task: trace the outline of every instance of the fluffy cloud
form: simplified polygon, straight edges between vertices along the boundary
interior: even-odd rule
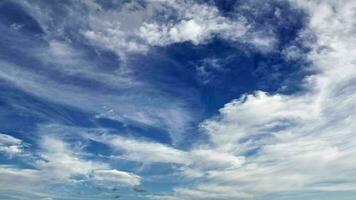
[[[191,188],[177,188],[175,195],[183,199],[218,199],[245,198],[274,192],[302,190],[307,191],[350,191],[355,190],[356,177],[353,172],[356,152],[353,147],[356,143],[356,138],[354,133],[356,117],[355,113],[356,99],[354,83],[356,72],[355,60],[356,42],[354,35],[356,25],[354,20],[356,4],[352,1],[341,2],[323,1],[299,1],[295,3],[307,10],[310,15],[309,32],[304,32],[300,35],[313,50],[308,54],[308,58],[312,61],[318,73],[305,79],[305,86],[309,89],[305,93],[296,95],[268,94],[264,92],[258,91],[251,95],[246,95],[225,105],[220,111],[219,115],[201,124],[202,129],[209,137],[211,141],[211,147],[230,155],[243,157],[245,160],[239,168],[212,171],[204,176],[204,181]],[[310,30],[318,37],[316,43],[307,40]]]
[[[143,23],[139,30],[139,35],[151,45],[163,46],[175,43],[190,42],[196,45],[203,44],[215,37],[221,38],[233,42],[239,42],[245,44],[249,44],[262,51],[267,51],[272,50],[276,42],[274,37],[266,34],[261,34],[258,28],[248,24],[243,15],[235,16],[231,18],[223,16],[215,6],[210,4],[198,3],[195,1],[187,1],[160,1],[168,11],[166,12],[160,12],[168,19],[173,16],[177,18],[176,20],[154,21],[148,21]],[[172,10],[174,11],[172,15]]]
[[[120,7],[119,11],[94,12],[89,18],[89,25],[90,29],[83,32],[84,36],[94,43],[105,48],[109,48],[117,53],[123,58],[125,58],[125,53],[142,53],[147,51],[150,46],[165,46],[171,44],[185,42],[190,42],[196,45],[203,44],[215,37],[242,43],[251,44],[261,50],[271,50],[275,44],[275,38],[262,34],[256,28],[249,26],[243,16],[237,16],[233,19],[222,16],[218,9],[213,5],[205,3],[199,3],[195,1],[173,1],[146,1],[143,5],[136,2],[131,2],[125,3]],[[130,18],[130,24],[125,21],[126,18]]]
[[[147,40],[149,44],[156,45],[165,45],[169,44],[189,41],[196,45],[204,42],[212,37],[217,36],[232,40],[238,40],[246,33],[248,29],[243,20],[231,20],[221,16],[216,7],[205,4],[194,3],[193,1],[165,1],[165,5],[175,10],[176,13],[179,19],[175,22],[151,22],[144,23],[142,27],[140,27],[140,36]]]

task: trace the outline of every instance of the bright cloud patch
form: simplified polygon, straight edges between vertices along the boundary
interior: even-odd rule
[[[179,19],[177,22],[169,23],[145,23],[140,29],[141,36],[147,40],[150,44],[157,45],[165,45],[173,43],[184,42],[189,41],[197,45],[198,44],[204,42],[214,36],[219,36],[230,39],[239,39],[247,32],[247,28],[242,20],[233,21],[221,16],[216,8],[212,6],[197,4],[188,1],[184,2],[175,1],[171,2],[167,1],[166,4],[176,10]]]
[[[127,186],[132,186],[140,184],[140,177],[131,173],[113,169],[107,164],[102,162],[85,159],[84,153],[70,148],[68,144],[58,138],[50,137],[44,137],[40,143],[42,150],[36,155],[31,155],[32,159],[36,160],[31,164],[35,169],[23,169],[12,166],[2,165],[0,172],[3,178],[0,180],[0,184],[5,188],[11,188],[12,186],[7,183],[7,181],[12,182],[22,180],[17,184],[16,188],[25,189],[29,187],[37,191],[53,184],[71,184],[84,181],[93,181],[98,183],[96,184],[103,184]],[[17,141],[17,139],[6,137],[7,141]]]

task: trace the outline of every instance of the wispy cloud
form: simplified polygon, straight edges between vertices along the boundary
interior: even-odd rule
[[[0,153],[23,164],[0,165],[0,185],[2,189],[12,189],[17,192],[31,190],[45,198],[50,186],[56,185],[67,186],[97,185],[108,188],[114,186],[131,187],[145,183],[145,174],[120,166],[133,164],[159,167],[142,172],[166,169],[165,175],[175,177],[180,184],[172,184],[170,190],[139,196],[145,198],[173,200],[224,199],[238,199],[261,198],[281,192],[336,191],[352,191],[356,189],[355,163],[356,97],[355,88],[356,64],[355,15],[356,3],[352,1],[289,1],[291,9],[301,10],[308,14],[306,25],[292,42],[282,45],[277,33],[270,25],[263,26],[256,17],[261,7],[274,10],[269,15],[283,23],[281,10],[270,8],[274,1],[255,6],[253,1],[247,1],[232,14],[224,13],[212,2],[158,0],[154,1],[129,1],[109,6],[96,1],[70,1],[56,6],[43,2],[31,3],[24,1],[16,1],[38,24],[41,33],[30,35],[24,33],[28,25],[15,22],[6,27],[0,27],[11,51],[21,53],[21,59],[6,57],[0,59],[0,77],[3,82],[45,102],[52,102],[84,113],[91,126],[85,127],[74,124],[62,124],[54,119],[35,124],[30,146],[21,139],[8,134],[0,134]],[[296,94],[274,93],[258,90],[244,94],[225,104],[214,117],[209,117],[201,122],[198,127],[191,127],[201,121],[199,106],[202,97],[195,94],[196,90],[186,87],[180,89],[170,77],[160,77],[159,70],[145,74],[146,69],[133,61],[155,49],[188,43],[196,48],[211,42],[215,38],[230,43],[232,47],[247,51],[252,47],[254,53],[262,54],[275,51],[286,60],[305,60],[311,63],[310,69],[317,72],[302,79],[305,90]],[[224,62],[217,58],[209,56],[192,65],[204,81],[209,81],[218,69],[223,71]],[[164,144],[154,140],[150,134],[159,129],[173,140]],[[105,127],[99,123],[101,118],[122,127],[122,133],[111,126]],[[155,127],[140,138],[136,133],[142,127]],[[202,137],[183,139],[197,128]],[[107,66],[101,59],[115,60],[113,66]],[[22,104],[22,112],[36,112]],[[159,77],[157,82],[149,80],[152,75]],[[172,88],[179,96],[167,90],[168,86]],[[125,129],[129,126],[139,127],[136,129]],[[120,158],[116,160],[106,160],[102,158]],[[19,36],[24,45],[19,45]],[[236,84],[234,79],[228,84]],[[22,154],[30,155],[23,159]]]
[[[0,152],[5,154],[11,157],[23,153],[25,146],[27,146],[23,141],[10,135],[0,133]]]
[[[132,173],[118,170],[113,168],[108,164],[104,162],[89,159],[85,157],[85,153],[80,150],[75,148],[62,140],[53,136],[45,136],[40,140],[39,144],[41,148],[36,152],[25,152],[31,155],[31,162],[27,162],[30,160],[24,160],[27,165],[31,165],[33,168],[21,168],[11,165],[0,165],[0,172],[1,176],[0,183],[3,189],[13,189],[19,191],[25,191],[31,188],[35,191],[40,192],[44,192],[53,185],[58,185],[62,184],[67,185],[72,185],[79,184],[83,182],[87,182],[109,188],[116,185],[125,187],[139,185],[141,181],[140,177]],[[21,140],[11,137],[6,137],[2,135],[2,141],[9,143],[10,142],[18,144]]]
[[[123,151],[122,158],[129,160],[146,163],[185,163],[186,157],[185,152],[168,146],[163,144],[147,141],[141,141],[137,139],[133,139],[127,138],[117,135],[103,134],[105,135],[97,135],[91,134],[86,137],[92,140],[103,143],[111,147],[118,152]]]

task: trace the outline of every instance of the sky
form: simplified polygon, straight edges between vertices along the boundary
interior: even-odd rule
[[[1,0],[0,5],[0,200],[79,200],[114,199],[139,200],[355,200],[356,194],[356,0],[310,0],[66,0],[60,1],[32,0]]]

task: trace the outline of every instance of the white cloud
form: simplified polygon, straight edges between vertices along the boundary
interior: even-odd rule
[[[308,55],[318,73],[305,79],[305,86],[309,89],[304,94],[292,95],[270,94],[260,91],[246,95],[227,104],[220,111],[219,115],[202,123],[201,128],[209,137],[209,143],[184,151],[163,144],[111,135],[89,135],[90,139],[107,144],[120,153],[124,159],[146,163],[173,163],[179,165],[178,170],[183,175],[193,179],[196,184],[189,188],[175,188],[175,197],[162,197],[162,199],[235,199],[252,197],[274,192],[302,190],[327,191],[355,190],[355,165],[356,95],[355,90],[356,66],[355,11],[356,5],[355,1],[309,1],[299,0],[291,3],[305,9],[310,15],[309,30],[299,35],[313,49]],[[216,35],[234,40],[243,36],[247,30],[245,24],[240,21],[235,22],[219,15],[217,9],[204,4],[159,1],[172,9],[182,18],[176,22],[165,23],[157,21],[148,21],[142,25],[140,20],[131,27],[112,20],[102,24],[100,20],[92,22],[90,30],[84,34],[94,42],[119,52],[126,47],[131,51],[141,50],[137,46],[138,38],[130,39],[125,31],[130,34],[139,29],[141,38],[151,45],[164,45],[186,41],[199,44]],[[11,66],[13,70],[2,68],[1,77],[14,82],[29,91],[47,98],[56,98],[60,90],[65,103],[79,106],[90,111],[101,112],[103,107],[109,105],[108,111],[118,112],[119,117],[133,119],[138,118],[150,125],[161,125],[160,120],[167,119],[164,124],[178,129],[183,127],[185,115],[175,105],[158,111],[149,106],[136,108],[136,104],[121,104],[141,97],[114,97],[110,95],[96,95],[76,88],[59,86],[48,80]],[[68,144],[57,138],[45,137],[41,142],[42,150],[39,154],[40,160],[35,163],[36,170],[17,169],[6,166],[0,168],[1,180],[7,181],[21,179],[32,184],[44,177],[56,180],[71,182],[74,176],[79,175],[101,182],[114,180],[123,184],[134,185],[140,183],[140,178],[134,174],[118,171],[103,163],[86,159],[78,152],[71,149]],[[10,136],[0,135],[0,150],[6,153],[20,151],[20,141]],[[256,44],[269,46],[269,39],[257,38],[250,40]],[[288,59],[299,55],[294,48],[290,47],[285,52]],[[306,40],[310,31],[316,35],[317,42]],[[102,19],[118,17],[114,12],[103,14]],[[53,53],[59,57],[64,55],[60,49],[58,45]],[[237,35],[231,34],[232,27],[237,27]],[[169,113],[161,114],[168,109]],[[121,116],[129,112],[129,116]],[[41,86],[49,84],[48,88]],[[175,126],[177,120],[180,125]]]
[[[115,183],[125,185],[137,185],[141,182],[139,176],[126,172],[120,171],[113,169],[107,164],[102,162],[89,160],[82,158],[82,152],[74,151],[63,141],[57,138],[49,136],[45,136],[41,142],[41,145],[43,149],[39,155],[41,159],[37,161],[35,165],[41,172],[43,176],[47,176],[51,179],[56,179],[59,181],[73,181],[76,179],[71,179],[76,176],[81,175],[90,180],[91,176],[93,179],[102,183]]]
[[[0,153],[3,153],[11,157],[11,156],[18,155],[22,153],[23,153],[25,145],[22,140],[21,140],[10,135],[0,133]]]
[[[71,185],[83,182],[90,182],[104,187],[121,186],[125,187],[139,185],[141,182],[141,177],[132,173],[114,169],[109,165],[107,163],[95,160],[91,160],[85,157],[85,152],[75,148],[69,144],[58,138],[53,136],[44,136],[39,143],[41,149],[36,153],[32,152],[31,160],[22,160],[33,167],[32,169],[20,168],[9,165],[0,165],[0,185],[2,189],[10,189],[18,192],[32,190],[35,192],[43,192],[44,195],[48,192],[48,188],[52,185]],[[19,139],[1,135],[2,141],[14,143],[19,143]]]
[[[58,21],[55,17],[52,12],[44,12],[44,10],[52,9],[48,5],[41,3],[34,4],[26,1],[17,1],[34,17],[38,20],[42,28],[50,38],[60,38],[71,43],[71,39],[66,34],[67,29],[75,28],[92,44],[105,49],[109,49],[115,52],[121,57],[122,61],[126,60],[127,54],[136,53],[144,53],[148,51],[151,46],[163,46],[176,43],[186,42],[190,42],[196,45],[206,43],[212,38],[216,37],[245,44],[251,45],[262,51],[268,51],[273,49],[277,41],[272,34],[267,34],[263,27],[256,27],[252,24],[248,24],[243,15],[238,13],[232,17],[223,16],[216,6],[211,3],[189,0],[179,1],[175,0],[167,1],[158,1],[146,0],[142,2],[132,1],[118,3],[116,7],[108,9],[94,1],[72,1],[67,4],[71,5],[63,8],[66,12],[63,17],[65,20]]]
[[[29,14],[36,19],[45,32],[48,45],[28,49],[26,53],[30,54],[45,66],[50,66],[51,74],[58,73],[58,80],[46,75],[47,69],[43,69],[43,73],[39,74],[27,68],[3,61],[2,65],[7,66],[0,69],[0,77],[12,83],[17,87],[25,91],[45,99],[72,106],[99,117],[108,118],[125,123],[139,123],[164,129],[169,133],[174,143],[178,144],[184,137],[184,133],[195,121],[194,109],[186,99],[194,99],[194,92],[184,92],[185,100],[177,98],[140,78],[136,78],[137,70],[143,70],[135,66],[131,66],[129,62],[120,63],[110,74],[106,72],[85,57],[85,51],[74,44],[78,41],[88,42],[93,45],[114,51],[123,58],[133,52],[145,52],[152,45],[164,45],[188,41],[197,44],[203,43],[214,37],[221,37],[225,39],[249,43],[253,43],[255,36],[263,40],[270,40],[246,25],[242,18],[231,19],[221,15],[215,6],[191,1],[147,1],[145,7],[134,1],[122,3],[118,8],[105,9],[99,4],[93,1],[72,1],[67,4],[71,6],[63,6],[63,20],[58,20],[54,12],[45,12],[52,9],[48,4],[19,1]],[[66,31],[73,29],[73,27],[81,33],[74,38],[69,37]],[[102,90],[92,90],[90,85],[102,87]],[[163,32],[157,32],[154,27],[161,29],[167,29],[167,33]],[[166,17],[173,17],[177,18],[171,22],[167,22]],[[142,103],[141,99],[151,99]],[[76,84],[82,81],[88,84]]]
[[[163,163],[185,163],[187,158],[186,157],[185,152],[159,143],[146,141],[142,141],[135,139],[126,138],[118,135],[112,135],[106,134],[97,136],[97,135],[92,134],[88,136],[92,140],[106,144],[110,146],[117,151],[123,151],[122,158],[139,162],[148,163],[156,163],[154,162]]]
[[[147,44],[138,37],[136,32],[141,25],[145,19],[152,17],[152,12],[153,7],[144,8],[137,2],[133,1],[124,3],[117,9],[109,10],[105,11],[98,5],[100,12],[97,11],[89,13],[88,19],[89,25],[89,29],[83,30],[82,32],[85,37],[92,43],[97,45],[103,48],[112,50],[120,55],[121,59],[125,60],[127,53],[142,53],[147,52],[148,48]]]
[[[69,149],[68,145],[62,141],[56,138],[50,137],[44,137],[41,143],[43,149],[40,155],[41,159],[36,162],[36,167],[40,169],[44,176],[52,177],[61,180],[66,181],[70,181],[73,176],[80,175],[89,176],[94,170],[99,169],[105,169],[109,167],[109,166],[105,164],[83,159],[73,151]]]
[[[201,148],[197,148],[187,152],[187,162],[182,165],[178,168],[180,173],[185,177],[193,180],[197,178],[201,178],[208,177],[213,173],[218,172],[216,171],[232,170],[240,168],[245,162],[245,158],[241,156],[237,156],[211,148],[207,148],[203,149]]]
[[[160,195],[155,195],[157,196],[152,196],[151,200],[152,199],[157,200],[180,200],[182,199],[177,197],[165,195],[158,196]]]
[[[179,172],[184,176],[188,178],[196,178],[206,176],[207,173],[211,173],[222,170],[233,170],[242,166],[246,160],[241,156],[235,156],[231,154],[214,149],[200,148],[196,148],[189,151],[185,151],[159,143],[135,139],[126,138],[118,135],[104,134],[102,135],[90,134],[86,136],[90,139],[110,146],[115,152],[114,156],[118,155],[122,159],[139,162],[146,164],[158,163],[175,164]]]
[[[40,192],[45,190],[46,187],[49,182],[43,177],[41,175],[40,171],[33,169],[22,169],[12,165],[0,165],[0,198],[9,199],[34,199],[32,198],[39,199],[44,199],[50,195]]]
[[[125,58],[125,53],[130,52],[145,52],[149,49],[148,48],[144,43],[140,43],[137,39],[130,39],[127,32],[122,31],[120,28],[120,23],[118,22],[105,22],[109,24],[100,30],[102,31],[97,31],[91,30],[84,32],[84,35],[95,43],[105,48],[107,48],[113,50],[121,56],[121,58]],[[97,23],[102,25],[103,26],[101,19],[99,23],[98,21]],[[96,29],[100,27],[95,27]],[[96,25],[91,25],[94,26]]]
[[[221,16],[220,15],[216,7],[202,4],[182,2],[176,2],[168,4],[174,8],[178,14],[180,19],[174,23],[162,24],[162,22],[146,23],[140,28],[140,36],[147,40],[149,44],[156,45],[165,45],[169,44],[189,41],[196,45],[204,42],[214,36],[221,36],[228,39],[236,40],[242,37],[248,29],[242,21],[232,21]]]
[[[133,77],[128,74],[103,74],[89,68],[85,72],[85,69],[71,68],[67,69],[68,66],[61,67],[60,72],[65,76],[75,74],[92,81],[102,83],[104,88],[116,90],[116,92],[111,93],[86,87],[82,87],[82,85],[71,84],[64,80],[61,82],[54,80],[53,77],[41,75],[30,70],[24,70],[23,67],[9,63],[4,61],[0,61],[0,65],[7,66],[0,69],[0,77],[5,80],[10,82],[22,90],[44,99],[48,99],[55,102],[72,106],[75,108],[91,113],[96,117],[108,118],[129,124],[136,123],[159,128],[164,129],[169,133],[175,143],[185,137],[181,135],[194,119],[194,115],[186,102],[181,99],[177,99],[166,93],[161,91],[148,83],[141,81],[136,82],[135,78],[130,78],[133,82],[125,80],[125,77]],[[149,99],[149,101],[142,102],[142,99]],[[61,98],[57,98],[60,93]],[[124,80],[120,81],[122,77]]]
[[[23,169],[15,168],[14,166],[6,165],[0,165],[0,176],[1,174],[0,184],[2,188],[15,187],[16,187],[23,184],[28,185],[38,184],[42,181],[43,181],[40,176],[39,171],[31,169]]]
[[[356,97],[355,93],[356,63],[355,55],[356,51],[356,39],[354,35],[356,30],[355,13],[356,3],[352,1],[337,2],[333,1],[304,1],[291,2],[305,9],[310,15],[309,31],[301,32],[300,36],[312,50],[308,55],[318,73],[306,78],[304,84],[309,90],[302,94],[293,95],[269,94],[260,91],[244,96],[225,105],[217,117],[207,120],[201,124],[202,129],[209,137],[212,143],[210,147],[228,155],[244,158],[244,162],[232,169],[216,170],[204,170],[204,179],[198,180],[196,185],[189,188],[176,188],[175,196],[181,199],[242,199],[259,196],[269,193],[297,191],[354,191],[356,180],[354,163],[356,154],[354,147],[356,143],[355,131],[356,127]],[[316,44],[307,39],[311,32],[317,36]],[[193,167],[186,175],[197,176],[197,167]],[[215,164],[220,162],[225,163],[226,159],[216,160]],[[213,164],[205,163],[206,168]]]
[[[118,183],[118,182],[125,185],[133,185],[131,186],[139,185],[140,183],[141,178],[139,176],[126,172],[120,171],[113,169],[109,170],[96,170],[94,173],[94,179],[99,182],[110,183]]]
[[[129,2],[122,5],[119,10],[114,10],[95,12],[91,12],[89,16],[89,29],[83,31],[84,36],[96,45],[113,50],[125,60],[127,53],[143,53],[149,50],[150,46],[165,46],[171,44],[185,42],[191,42],[196,45],[203,44],[212,38],[217,37],[232,41],[236,41],[247,44],[251,44],[260,50],[267,51],[274,48],[275,38],[262,33],[248,25],[242,16],[232,19],[222,16],[217,8],[213,5],[209,5],[205,3],[199,3],[192,1],[177,1],[145,1],[145,7],[136,2]],[[124,19],[130,19],[129,22]]]
[[[199,185],[199,186],[193,189],[179,188],[175,190],[175,194],[181,198],[184,199],[250,199],[251,195],[247,193],[241,192],[235,189],[237,188],[233,186],[210,185]]]

